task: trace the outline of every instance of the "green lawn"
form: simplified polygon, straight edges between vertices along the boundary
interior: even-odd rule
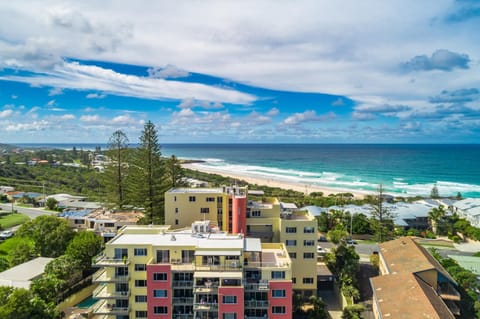
[[[31,219],[27,216],[22,214],[16,213],[15,214],[11,214],[0,217],[0,226],[4,229],[5,229],[18,225],[22,224],[30,220]]]

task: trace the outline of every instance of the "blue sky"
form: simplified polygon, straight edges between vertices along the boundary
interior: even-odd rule
[[[176,1],[46,1],[11,1],[0,4],[0,143],[105,143],[116,129],[125,130],[131,142],[136,142],[146,121],[151,120],[158,128],[161,143],[263,143],[267,142],[312,143],[478,143],[480,135],[480,85],[479,52],[480,2],[471,0],[391,1]]]

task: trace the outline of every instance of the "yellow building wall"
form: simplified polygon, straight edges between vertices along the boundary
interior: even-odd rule
[[[281,221],[280,241],[286,245],[286,240],[296,240],[296,246],[286,246],[287,251],[290,253],[296,253],[296,258],[292,258],[292,278],[295,278],[295,282],[293,285],[293,290],[313,290],[316,294],[317,286],[317,253],[316,249],[317,245],[317,225],[316,220],[311,216],[309,216],[305,219],[299,220],[294,218],[290,219],[280,219]],[[303,278],[313,278],[313,284],[303,284]],[[291,227],[296,228],[296,233],[286,233],[286,227]],[[313,259],[304,259],[304,253],[313,253]],[[313,227],[314,231],[311,233],[305,233],[304,230],[307,227]],[[305,246],[303,241],[313,241],[313,246]]]
[[[165,223],[175,229],[190,227],[194,221],[210,220],[212,226],[218,226],[218,206],[219,208],[218,198],[221,197],[222,199],[221,207],[223,212],[224,217],[226,213],[226,199],[224,195],[220,190],[216,193],[212,192],[207,192],[203,193],[196,190],[189,192],[187,188],[185,192],[165,192]],[[201,213],[201,208],[208,209],[208,213]],[[195,197],[195,201],[190,201],[190,197]],[[213,201],[207,201],[207,198],[213,198]]]

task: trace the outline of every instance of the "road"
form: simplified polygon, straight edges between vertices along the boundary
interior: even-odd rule
[[[28,216],[32,219],[42,215],[51,215],[54,213],[47,211],[43,209],[33,208],[29,208],[21,207],[14,205],[13,209],[18,211],[18,212]],[[12,205],[11,203],[7,204],[0,203],[0,208],[5,211],[11,211],[12,209]]]

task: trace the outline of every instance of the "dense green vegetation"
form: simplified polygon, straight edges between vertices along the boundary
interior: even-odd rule
[[[0,230],[1,230],[13,227],[24,223],[31,219],[27,216],[22,214],[16,213],[12,213],[9,211],[4,213],[1,209],[0,212]]]
[[[430,249],[432,254],[452,277],[458,284],[458,290],[461,295],[460,307],[461,309],[461,318],[476,318],[480,319],[480,285],[477,279],[477,276],[470,271],[460,266],[456,261],[451,258],[444,258],[438,254],[438,252],[434,249]]]

